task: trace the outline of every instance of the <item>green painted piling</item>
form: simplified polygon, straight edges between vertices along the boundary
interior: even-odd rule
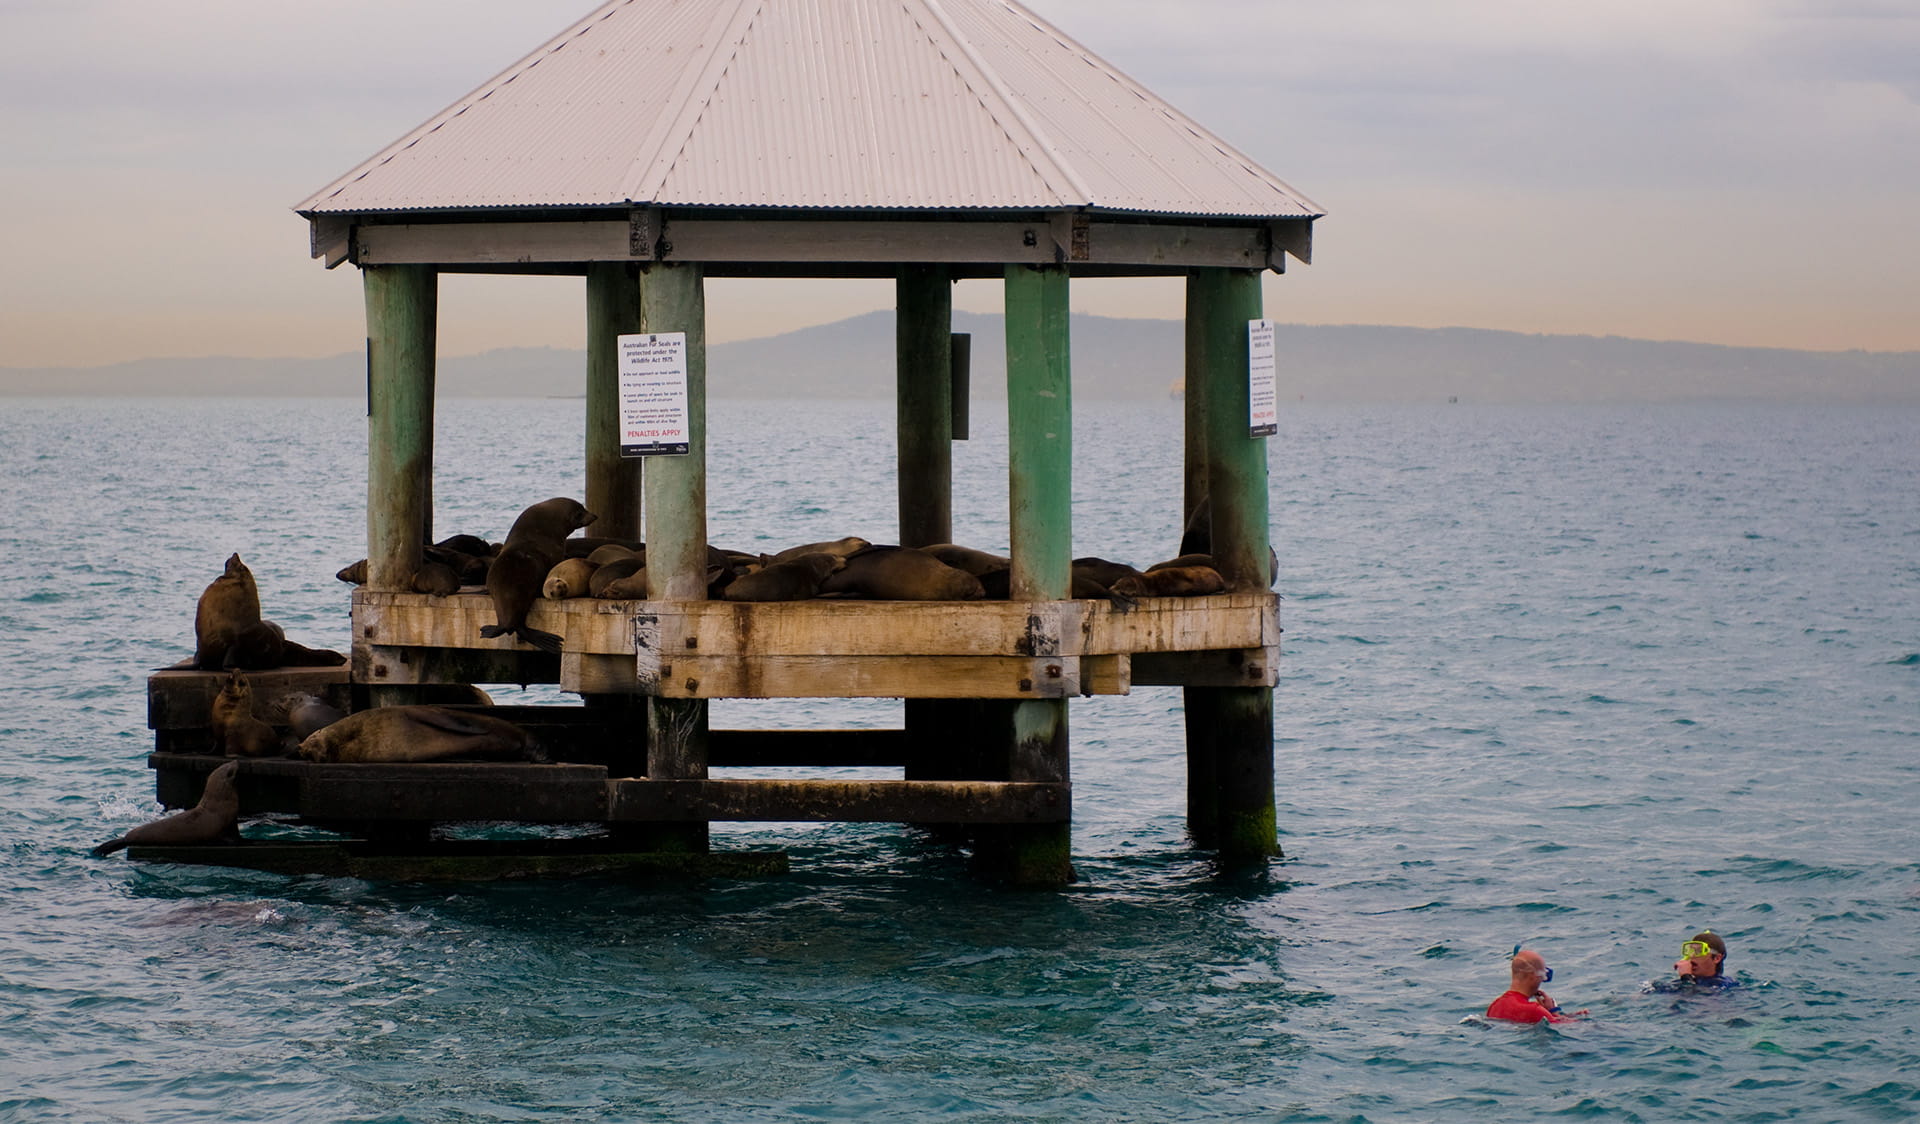
[[[367,508],[368,590],[382,592],[409,591],[432,533],[432,465],[437,287],[437,271],[424,265],[364,266],[363,281],[367,329],[368,491]]]

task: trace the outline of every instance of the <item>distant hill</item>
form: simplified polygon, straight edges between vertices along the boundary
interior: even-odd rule
[[[1327,402],[1417,402],[1421,401],[1594,402],[1773,401],[1812,403],[1920,403],[1920,352],[1819,352],[1482,330],[1280,324],[1276,331],[1282,399]],[[780,397],[887,398],[893,394],[893,314],[885,310],[771,337],[716,344],[709,353],[709,393],[720,398]],[[151,359],[91,368],[0,369],[0,395],[362,396],[365,388],[364,357],[351,353],[320,359]],[[1071,321],[1075,395],[1086,400],[1164,399],[1182,376],[1182,326],[1179,321],[1075,315]],[[440,360],[439,392],[460,397],[578,396],[584,393],[584,353],[557,348],[511,348]],[[955,329],[973,336],[971,381],[977,398],[1004,398],[1004,336],[1001,316],[955,313]]]

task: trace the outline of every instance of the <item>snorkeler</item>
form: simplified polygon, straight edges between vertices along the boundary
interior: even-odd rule
[[[1677,979],[1643,985],[1643,991],[1668,992],[1720,989],[1738,986],[1738,980],[1724,973],[1724,966],[1727,956],[1727,947],[1723,938],[1709,929],[1704,929],[1681,945],[1681,958],[1673,965]]]
[[[1586,1015],[1586,1009],[1565,1015],[1549,995],[1540,989],[1541,985],[1551,981],[1553,973],[1540,954],[1531,950],[1516,948],[1510,964],[1511,988],[1494,1000],[1485,1011],[1488,1018],[1527,1023],[1541,1022],[1560,1023]]]

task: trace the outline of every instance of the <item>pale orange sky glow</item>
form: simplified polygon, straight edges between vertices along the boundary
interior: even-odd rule
[[[1294,322],[1453,326],[1827,350],[1920,350],[1920,226],[1911,213],[1920,142],[1920,13],[1887,0],[1704,0],[1686,5],[1620,0],[1565,6],[1505,0],[1361,0],[1336,7],[1303,0],[1031,0],[1031,8],[1286,179],[1330,212],[1316,227],[1315,263],[1267,280],[1268,315]],[[591,10],[590,1],[420,0],[401,7],[361,0],[331,4],[323,37],[303,9],[226,0],[0,5],[0,212],[8,253],[0,278],[0,367],[87,366],[152,356],[321,356],[356,350],[364,333],[360,287],[351,266],[328,271],[306,256],[307,226],[289,207]],[[579,280],[451,277],[442,282],[441,353],[455,356],[503,346],[581,346],[583,313]],[[713,282],[709,332],[716,341],[771,334],[888,306],[887,283]],[[1180,316],[1177,281],[1080,282],[1075,308],[1110,316]],[[997,287],[969,282],[956,295],[962,309],[998,311]]]

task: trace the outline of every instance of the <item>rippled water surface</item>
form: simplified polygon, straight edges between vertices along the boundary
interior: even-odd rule
[[[1920,1114],[1920,410],[1298,408],[1269,446],[1286,645],[1275,715],[1282,860],[1224,876],[1185,841],[1179,692],[1160,688],[1073,703],[1077,884],[1063,893],[1002,892],[970,881],[963,856],[897,825],[717,826],[716,847],[787,849],[790,876],[659,888],[618,883],[384,884],[94,860],[87,848],[158,812],[146,766],[145,675],[191,652],[194,599],[236,549],[257,573],[266,612],[306,644],[346,647],[346,588],[331,573],[364,553],[364,419],[358,402],[0,402],[0,804],[7,826],[0,936],[0,1121],[943,1120],[1907,1120]],[[893,538],[891,404],[714,403],[713,539],[749,549],[853,534]],[[442,402],[438,421],[435,530],[499,536],[526,502],[578,491],[579,402]],[[1083,407],[1076,418],[1075,549],[1145,564],[1178,543],[1179,406]],[[956,454],[956,538],[992,550],[1006,545],[1003,429],[983,403]],[[1555,965],[1555,996],[1594,1017],[1558,1028],[1485,1025],[1474,1016],[1505,986],[1505,956],[1523,940]],[[1644,992],[1700,926],[1726,934],[1743,988],[1711,997]],[[889,725],[898,703],[717,704],[722,725]]]

